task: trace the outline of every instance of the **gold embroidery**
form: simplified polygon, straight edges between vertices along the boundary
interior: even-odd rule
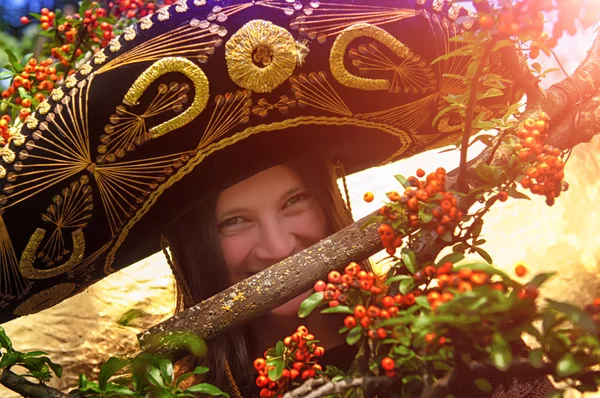
[[[107,275],[115,271],[112,267],[116,253],[123,243],[134,225],[148,212],[165,190],[172,186],[188,174],[209,155],[258,133],[269,131],[284,131],[291,128],[306,125],[335,126],[354,126],[380,130],[397,138],[399,142],[398,150],[383,163],[397,159],[409,148],[412,141],[409,135],[404,131],[389,125],[346,117],[326,117],[303,116],[270,124],[265,124],[249,127],[240,132],[212,144],[199,151],[182,167],[170,178],[151,193],[140,209],[129,219],[121,229],[115,241],[115,245],[112,247],[105,260],[104,270]],[[324,134],[329,130],[323,129]]]
[[[0,149],[0,153],[3,161],[8,164],[14,162],[16,156],[14,152],[8,146],[4,146],[4,147]]]
[[[114,52],[118,52],[121,48],[121,43],[120,43],[118,38],[116,37],[114,38],[112,38],[109,42],[109,47],[110,51]]]
[[[252,108],[252,113],[259,116],[263,117],[267,116],[269,111],[275,109],[279,110],[282,114],[286,114],[289,110],[297,105],[297,100],[291,99],[287,96],[283,95],[277,103],[273,105],[268,102],[267,99],[263,98],[259,99],[256,106],[255,104]]]
[[[68,88],[73,88],[77,84],[77,80],[75,76],[73,74],[68,76],[67,77],[65,80],[65,86]]]
[[[438,94],[432,94],[410,103],[406,103],[399,106],[385,110],[355,115],[357,117],[384,122],[409,131],[416,131],[421,128],[426,121],[432,116],[433,110],[431,105],[438,98]]]
[[[0,216],[0,265],[1,269],[0,290],[0,299],[17,300],[24,296],[31,287],[31,283],[24,278],[19,271],[19,266],[18,259],[11,241],[7,228],[1,215]]]
[[[18,147],[23,145],[25,143],[26,137],[18,131],[17,131],[11,136],[10,141],[12,143]]]
[[[5,178],[7,173],[6,169],[2,166],[0,166],[0,179],[1,179]]]
[[[37,109],[40,114],[44,115],[48,113],[51,107],[47,100],[44,100],[39,104]],[[70,76],[68,77],[73,77],[74,79],[74,76]]]
[[[351,111],[328,81],[323,72],[315,73],[313,72],[307,75],[303,74],[289,78],[292,90],[300,106],[311,106],[323,110],[337,114],[348,116],[352,115]]]
[[[72,278],[76,277],[80,277],[84,275],[86,271],[89,271],[89,267],[103,254],[106,252],[112,243],[112,241],[109,241],[89,256],[74,268],[68,272],[68,276]]]
[[[443,8],[444,4],[444,1],[442,0],[433,0],[432,7],[432,9],[436,12],[441,12]]]
[[[453,21],[457,19],[460,13],[463,9],[463,7],[458,4],[454,3],[456,4],[452,4],[448,10],[448,17]]]
[[[198,7],[206,5],[206,0],[194,0],[194,5]]]
[[[384,30],[376,26],[362,23],[348,28],[339,35],[332,46],[330,54],[330,67],[332,74],[337,81],[346,86],[363,90],[385,90],[397,93],[403,88],[405,92],[416,92],[434,89],[435,77],[428,64],[423,61],[401,42]],[[349,72],[346,68],[344,59],[347,48],[352,41],[361,37],[369,37],[383,44],[403,61],[398,65],[373,45],[359,47],[359,51],[351,51],[350,55],[358,69],[362,71],[384,71],[392,74],[392,79],[376,79],[359,77]]]
[[[318,42],[323,43],[328,37],[335,36],[345,29],[358,23],[368,23],[374,25],[382,25],[409,18],[419,15],[421,11],[412,9],[392,7],[352,4],[354,3],[332,2],[321,0],[319,7],[307,13],[305,7],[304,14],[298,16],[290,23],[290,28],[298,31],[301,35],[305,35],[310,39],[317,39]]]
[[[142,30],[146,30],[150,29],[153,25],[153,23],[149,14],[148,16],[142,17],[139,22],[140,22],[140,26]]]
[[[37,228],[27,244],[21,256],[20,267],[21,274],[25,277],[31,279],[44,279],[53,277],[67,272],[80,263],[84,256],[85,248],[85,239],[82,229],[77,229],[71,233],[73,249],[70,257],[66,262],[56,267],[49,269],[40,269],[33,266],[37,254],[36,253],[46,233],[45,229]]]
[[[209,83],[207,77],[201,69],[190,61],[181,57],[167,57],[156,62],[141,74],[130,88],[125,96],[123,102],[129,105],[133,105],[137,104],[139,99],[152,82],[164,74],[172,72],[180,72],[193,81],[195,92],[195,96],[191,105],[179,115],[172,119],[150,128],[149,132],[152,138],[157,138],[169,132],[177,129],[187,124],[197,117],[205,108],[208,101],[209,93]]]
[[[54,225],[54,230],[42,248],[40,246],[46,233],[45,229],[37,228],[25,249],[21,259],[21,271],[26,278],[41,279],[52,277],[68,271],[81,262],[85,251],[85,242],[82,229],[86,228],[88,222],[92,216],[93,205],[91,188],[88,176],[82,176],[76,181],[71,182],[69,187],[63,188],[60,195],[55,195],[47,209],[46,213],[42,214],[43,221]],[[63,236],[66,229],[75,229],[72,233],[73,247],[71,251],[65,243]],[[37,259],[44,263],[44,269],[35,268],[33,264]],[[70,253],[71,257],[61,266],[53,267],[62,261]]]
[[[83,76],[87,76],[88,75],[92,72],[93,68],[88,61],[83,65],[81,67],[79,70],[79,71]]]
[[[26,118],[25,123],[28,129],[34,129],[38,126],[39,122],[38,121],[33,114]]]
[[[169,111],[178,112],[182,110],[184,105],[188,100],[188,94],[189,88],[188,84],[180,84],[173,82],[169,85],[161,83],[158,87],[157,93],[147,109],[140,115],[127,109],[124,105],[117,106],[115,113],[109,117],[110,124],[106,125],[104,129],[105,135],[101,136],[101,143],[97,149],[100,155],[97,160],[97,163],[112,162],[119,158],[124,157],[127,151],[133,151],[137,146],[141,145],[152,138],[146,127],[146,119]]]
[[[54,101],[58,101],[64,97],[64,93],[60,87],[53,90],[50,95],[51,97]]]
[[[61,283],[32,296],[22,303],[14,310],[14,314],[20,316],[36,313],[53,306],[59,303],[69,296],[74,290],[76,285],[73,283]]]
[[[82,80],[75,89],[74,95],[66,105],[56,104],[56,113],[49,113],[44,121],[39,124],[38,129],[32,133],[33,140],[27,141],[25,149],[20,150],[19,157],[23,162],[19,176],[19,181],[12,185],[5,200],[10,200],[9,204],[4,205],[4,210],[41,192],[50,187],[74,176],[88,168],[92,162],[89,147],[89,137],[86,113],[88,96],[90,85],[87,81]]]
[[[248,123],[252,101],[250,98],[251,94],[249,91],[239,91],[235,93],[227,93],[224,95],[217,95],[215,98],[215,107],[197,148],[201,149],[214,142],[224,135],[240,123]]]
[[[170,18],[169,7],[167,6],[168,7],[163,7],[158,10],[158,20],[162,22],[167,20]]]
[[[93,58],[94,58],[94,62],[96,65],[100,65],[106,62],[107,57],[105,53],[102,51],[100,51],[96,53]]]
[[[136,38],[136,34],[134,26],[130,26],[124,29],[123,30],[123,37],[124,37],[126,41],[130,41]]]
[[[173,4],[175,5],[175,9],[177,13],[183,13],[188,11],[187,1],[185,0],[178,0]]]
[[[254,20],[247,23],[234,33],[226,44],[226,52],[225,56],[230,79],[239,86],[260,93],[270,92],[288,79],[292,74],[296,66],[295,43],[291,34],[287,30],[268,21],[260,20]]]

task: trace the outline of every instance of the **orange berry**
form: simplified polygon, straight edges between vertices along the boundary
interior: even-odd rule
[[[417,177],[421,178],[425,176],[425,171],[420,168],[416,171],[416,173]]]
[[[526,275],[528,270],[527,269],[524,265],[520,264],[518,264],[515,268],[515,273],[517,276],[522,277]]]
[[[388,371],[392,371],[395,367],[395,363],[393,359],[389,357],[384,357],[381,362],[381,365],[384,370]]]
[[[366,317],[364,316],[368,313],[367,312],[366,308],[362,305],[356,305],[354,309],[354,313],[355,317],[360,319],[361,318]]]
[[[374,194],[371,192],[366,192],[363,198],[365,202],[369,203],[373,201],[374,199]]]
[[[490,30],[494,25],[494,18],[490,15],[482,15],[479,19],[479,23],[480,27],[484,30]]]
[[[341,278],[341,274],[338,271],[334,270],[328,274],[328,278],[329,282],[333,283],[337,283],[339,282]]]
[[[505,202],[508,198],[508,193],[506,191],[502,191],[498,193],[498,200],[501,202]]]
[[[427,343],[431,343],[436,337],[436,333],[432,332],[425,335],[425,340]]]
[[[257,370],[261,370],[265,368],[266,366],[266,362],[264,358],[256,358],[253,364],[255,369]]]
[[[350,329],[356,326],[356,319],[352,316],[348,315],[344,320],[344,325],[348,328]]]

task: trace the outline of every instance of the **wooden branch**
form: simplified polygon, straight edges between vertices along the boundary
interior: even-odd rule
[[[205,339],[211,339],[223,332],[244,323],[252,318],[267,312],[279,306],[312,288],[315,280],[324,279],[331,270],[340,269],[352,261],[362,261],[382,249],[376,225],[372,224],[363,229],[370,216],[360,220],[309,248],[286,259],[202,302],[178,314],[166,321],[138,335],[139,342],[144,350],[151,352],[178,357],[183,354],[167,346],[160,347],[160,343],[176,332],[191,332]]]
[[[282,398],[317,398],[337,394],[342,394],[351,388],[360,386],[364,388],[368,387],[378,389],[385,389],[389,388],[397,382],[394,379],[386,376],[371,376],[369,377],[360,377],[349,379],[345,379],[335,382],[328,382],[324,384],[322,380],[318,380],[310,379],[301,386],[293,390],[286,393]]]
[[[33,398],[70,398],[79,397],[82,395],[67,395],[58,390],[41,383],[40,384],[31,382],[25,378],[14,373],[7,368],[5,368],[0,375],[0,383],[9,389],[20,394],[24,397]]]
[[[563,117],[571,111],[571,107],[579,102],[583,102],[595,95],[600,87],[600,32],[596,37],[593,44],[584,60],[578,67],[574,73],[560,82],[550,87],[546,92],[546,96],[539,101],[536,105],[549,114],[551,118],[557,117]]]

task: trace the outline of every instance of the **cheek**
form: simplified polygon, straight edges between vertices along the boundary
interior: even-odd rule
[[[294,217],[292,230],[293,229],[295,235],[304,241],[306,247],[310,246],[315,243],[324,238],[328,235],[326,219],[323,212],[318,205],[314,205],[302,214]]]
[[[230,274],[234,274],[237,272],[244,272],[244,263],[250,252],[253,246],[249,234],[239,234],[239,235],[221,238],[220,243],[223,256],[227,269]]]

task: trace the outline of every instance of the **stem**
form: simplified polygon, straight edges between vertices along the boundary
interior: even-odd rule
[[[83,397],[79,394],[73,394],[67,395],[58,390],[41,383],[37,384],[26,380],[25,378],[14,373],[7,368],[5,368],[0,375],[0,383],[9,389],[18,393],[25,397],[34,398],[66,398]]]
[[[467,189],[465,175],[467,167],[467,156],[469,144],[469,140],[471,136],[473,128],[474,111],[477,98],[477,92],[479,81],[484,68],[487,64],[488,59],[494,44],[494,41],[488,40],[476,70],[472,78],[470,88],[465,120],[465,127],[462,138],[461,145],[461,150],[460,163],[458,175],[458,190],[465,193]]]

